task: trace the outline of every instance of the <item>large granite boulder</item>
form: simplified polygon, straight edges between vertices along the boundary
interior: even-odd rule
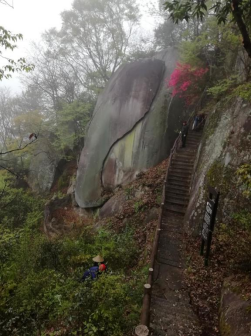
[[[111,78],[104,91],[99,97],[88,132],[84,148],[81,155],[78,170],[75,197],[79,206],[84,208],[101,206],[103,202],[102,193],[103,189],[111,190],[120,184],[124,184],[134,179],[137,173],[156,165],[168,156],[169,150],[176,136],[174,129],[179,128],[179,120],[183,110],[181,106],[174,104],[174,99],[168,94],[164,79],[171,74],[175,67],[177,54],[173,48],[159,54],[154,58],[141,60],[121,66]]]

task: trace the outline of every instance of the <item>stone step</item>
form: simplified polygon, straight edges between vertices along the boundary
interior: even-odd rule
[[[187,187],[180,186],[180,187],[178,186],[174,187],[173,185],[169,185],[168,183],[165,193],[167,194],[172,193],[177,195],[181,195],[183,197],[187,197],[191,196],[189,194],[189,188]]]
[[[198,144],[194,144],[189,142],[186,142],[186,147],[184,148],[195,150],[198,148]]]
[[[194,160],[196,156],[197,150],[194,148],[184,147],[186,148],[182,148],[178,149],[177,154],[180,156],[184,156],[189,158],[190,157],[194,162]]]
[[[165,194],[167,199],[173,199],[187,201],[188,203],[189,199],[189,196],[185,195],[182,193],[177,193],[169,191],[168,190]]]
[[[173,175],[174,174],[168,176],[168,184],[170,181],[174,181],[174,182],[176,181],[181,182],[186,186],[190,185],[191,180],[191,176],[181,176]]]
[[[175,230],[179,231],[183,230],[183,220],[177,221],[176,222],[174,218],[170,218],[172,219],[165,219],[161,222],[161,226],[164,226],[160,228],[166,230],[172,229],[170,230],[172,231],[173,229],[177,229]]]
[[[188,140],[200,142],[201,138],[201,136],[195,136],[191,134],[188,134],[187,139]]]
[[[165,225],[170,225],[172,228],[172,226],[180,228],[184,227],[183,226],[183,220],[180,219],[182,218],[176,218],[178,217],[172,218],[174,217],[169,217],[163,216],[161,223]]]
[[[195,131],[191,130],[193,131],[188,132],[188,136],[191,136],[197,138],[201,138],[203,132],[199,130],[200,131]]]
[[[170,184],[167,184],[166,190],[169,191],[177,193],[177,194],[182,193],[186,196],[189,195],[189,188],[187,186]]]
[[[176,186],[184,187],[184,189],[189,191],[190,185],[190,180],[184,179],[179,179],[174,177],[170,178],[168,176],[168,180],[167,187],[169,187],[169,185]]]
[[[187,140],[190,139],[191,140],[192,139],[196,141],[200,142],[201,138],[201,133],[200,135],[188,134],[187,139]]]
[[[195,160],[190,158],[186,158],[177,156],[178,157],[175,157],[172,161],[171,166],[176,165],[183,165],[183,167],[190,168],[192,168],[193,170],[194,162]]]
[[[190,175],[192,175],[193,171],[193,167],[190,167],[186,166],[186,163],[180,163],[178,164],[173,164],[171,165],[169,170],[168,175],[173,172],[180,173],[184,173]]]
[[[170,204],[179,205],[186,207],[187,207],[188,203],[188,201],[186,200],[175,199],[170,197],[167,197],[166,204]]]
[[[193,174],[193,168],[185,166],[186,165],[181,164],[179,165],[171,165],[170,169],[169,170],[168,175],[174,173],[179,174],[177,173],[190,176]]]
[[[172,216],[179,218],[182,218],[183,220],[184,213],[181,213],[175,212],[172,210],[168,209],[164,209],[164,214],[169,217]]]
[[[192,139],[187,139],[186,141],[186,145],[190,145],[197,146],[199,145],[199,141]]]
[[[192,174],[192,170],[188,171],[190,170],[179,169],[179,168],[177,169],[172,166],[170,170],[169,171],[168,177],[169,176],[174,176],[185,177],[190,178]]]
[[[194,164],[192,163],[188,163],[188,161],[184,160],[186,161],[180,161],[174,160],[171,165],[170,168],[171,169],[180,169],[184,170],[191,171],[193,170]]]
[[[177,153],[174,159],[174,160],[188,162],[189,164],[193,164],[195,159],[195,156],[190,153],[192,152],[188,152],[186,153]]]
[[[186,207],[177,205],[176,206],[171,204],[165,204],[165,210],[169,210],[167,211],[174,213],[172,212],[177,213],[183,215],[184,215],[186,211]]]

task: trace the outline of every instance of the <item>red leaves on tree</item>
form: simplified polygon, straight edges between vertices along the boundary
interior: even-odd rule
[[[171,75],[170,79],[167,78],[166,81],[168,88],[173,87],[172,96],[178,96],[184,99],[187,105],[192,105],[198,97],[202,89],[202,83],[204,79],[204,75],[208,72],[208,68],[193,68],[188,64],[183,64],[177,63],[175,69]]]

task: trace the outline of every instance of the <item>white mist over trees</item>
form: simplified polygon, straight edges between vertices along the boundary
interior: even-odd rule
[[[97,96],[111,76],[118,68],[122,64],[128,60],[137,58],[139,54],[143,55],[147,48],[141,38],[139,25],[140,13],[138,5],[132,0],[123,1],[119,0],[108,1],[104,0],[75,0],[72,5],[72,9],[62,12],[62,27],[58,30],[52,28],[44,33],[39,42],[33,44],[29,61],[36,67],[29,75],[23,75],[23,93],[13,98],[8,92],[3,89],[1,95],[5,102],[0,108],[1,120],[1,131],[3,135],[0,148],[1,152],[17,148],[21,148],[23,144],[27,142],[27,135],[24,137],[22,132],[12,132],[16,128],[21,128],[17,123],[21,123],[23,129],[28,129],[27,134],[35,132],[42,136],[44,131],[54,134],[53,138],[54,146],[59,150],[64,152],[74,148],[81,140],[82,146],[86,126],[91,116]],[[5,162],[1,166],[12,171],[20,169],[15,166],[20,164],[19,158],[15,158],[15,164],[12,158],[5,158]],[[33,125],[29,125],[27,118],[27,113],[33,121]],[[6,119],[6,104],[8,104],[8,126]],[[29,168],[29,160],[27,160],[25,169]],[[32,148],[27,155],[29,158]]]

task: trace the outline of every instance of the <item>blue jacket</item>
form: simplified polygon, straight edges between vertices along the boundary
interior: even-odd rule
[[[81,279],[81,281],[83,281],[90,276],[91,276],[92,281],[93,280],[97,278],[98,276],[99,266],[94,266],[90,267],[88,270],[87,269],[84,273]]]

